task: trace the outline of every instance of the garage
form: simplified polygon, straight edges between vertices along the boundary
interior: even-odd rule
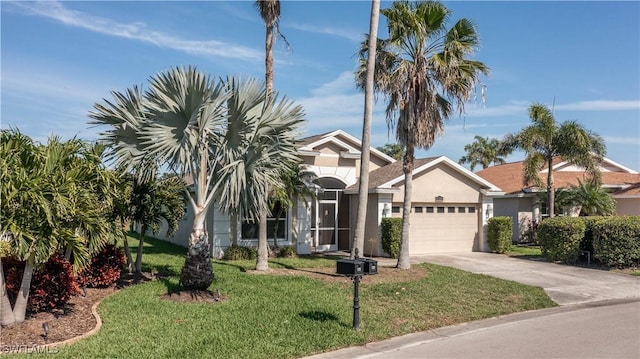
[[[412,255],[443,253],[470,252],[478,249],[478,213],[477,204],[426,204],[412,207],[410,230],[410,251]]]

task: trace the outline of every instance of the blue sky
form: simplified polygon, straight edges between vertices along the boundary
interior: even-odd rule
[[[51,134],[95,140],[101,128],[89,127],[87,115],[94,103],[111,96],[108,92],[146,83],[150,76],[175,65],[193,65],[214,76],[238,75],[264,78],[264,25],[251,1],[225,2],[210,1],[194,2],[19,2],[1,1],[1,128],[16,127],[40,142]],[[607,157],[634,170],[640,170],[640,2],[456,2],[444,2],[452,10],[451,23],[461,17],[471,18],[476,24],[483,45],[474,57],[492,68],[491,77],[482,79],[487,89],[484,106],[479,96],[466,105],[466,115],[449,119],[443,135],[430,150],[417,152],[418,156],[445,155],[456,161],[464,154],[463,145],[470,143],[475,135],[500,138],[529,124],[527,108],[534,101],[553,106],[557,121],[575,120],[605,138],[608,150]],[[307,121],[303,134],[310,135],[340,128],[360,138],[364,96],[355,89],[352,74],[356,64],[355,53],[364,33],[368,32],[370,1],[282,1],[281,31],[292,47],[288,50],[280,42],[276,45],[275,89],[305,107]],[[384,100],[379,98],[373,120],[373,146],[395,141],[392,133],[388,138],[384,112]],[[385,19],[382,15],[378,34],[382,39],[387,36]],[[523,159],[523,153],[515,153],[507,159],[513,161]],[[382,2],[382,9],[391,3]]]

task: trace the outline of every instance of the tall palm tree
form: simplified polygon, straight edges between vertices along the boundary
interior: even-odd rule
[[[266,92],[265,96],[269,97],[272,95],[274,86],[273,45],[278,37],[282,38],[284,42],[288,45],[286,38],[279,32],[279,22],[281,11],[280,0],[257,0],[254,4],[265,24],[265,74]],[[264,271],[268,269],[268,252],[267,229],[267,221],[268,215],[265,211],[259,219],[258,244],[258,250],[256,262],[256,270]]]
[[[529,109],[529,116],[533,124],[523,128],[520,132],[506,135],[502,142],[505,148],[512,150],[517,149],[522,150],[527,154],[524,163],[524,178],[526,183],[542,186],[540,175],[541,170],[546,166],[547,170],[546,182],[548,211],[550,217],[555,216],[555,189],[553,173],[553,162],[556,156],[577,166],[584,168],[594,182],[599,185],[600,181],[599,165],[606,153],[606,147],[603,139],[597,134],[586,129],[575,121],[567,121],[558,125],[551,111],[545,106],[535,102]]]
[[[363,86],[365,94],[363,124],[359,184],[355,231],[351,248],[351,257],[353,258],[360,254],[364,254],[364,241],[368,198],[370,153],[371,137],[371,125],[373,108],[374,92],[374,79],[376,56],[377,37],[380,7],[380,0],[372,0],[370,15],[370,24],[369,33],[367,41],[367,58],[360,61],[365,68],[365,80]]]
[[[461,115],[464,111],[464,104],[470,97],[481,74],[488,74],[489,70],[482,62],[469,59],[479,46],[479,39],[473,22],[464,18],[459,20],[450,28],[446,28],[451,11],[439,2],[419,2],[395,1],[390,8],[380,10],[387,19],[389,38],[384,40],[378,39],[375,76],[376,90],[387,97],[387,122],[390,127],[395,126],[397,141],[407,149],[403,157],[404,187],[403,225],[400,253],[397,268],[410,269],[409,254],[409,233],[412,186],[412,174],[414,167],[415,148],[429,149],[444,130],[444,122],[457,110]],[[365,72],[361,67],[356,75],[356,82],[362,85]],[[366,54],[365,43],[360,53],[362,59]]]
[[[13,255],[26,262],[21,284],[13,310],[7,310],[5,298],[1,299],[0,323],[7,324],[24,321],[31,281],[35,268],[44,263],[54,254],[66,248],[73,254],[75,270],[82,268],[89,260],[91,251],[100,250],[108,238],[109,225],[101,204],[103,200],[93,186],[96,168],[91,148],[81,141],[74,139],[64,142],[57,137],[51,137],[46,145],[37,145],[28,137],[15,130],[2,130],[0,142],[1,217],[0,222],[2,237],[10,242]],[[3,277],[1,292],[6,294]]]
[[[213,281],[213,275],[208,235],[205,223],[209,208],[216,202],[224,211],[240,208],[244,217],[254,221],[264,210],[268,211],[266,189],[268,180],[273,182],[279,167],[298,160],[293,145],[297,127],[303,119],[302,109],[286,99],[278,100],[278,94],[265,98],[266,88],[254,80],[241,80],[229,77],[216,82],[194,67],[170,69],[155,76],[150,80],[150,88],[143,96],[138,87],[129,88],[125,93],[112,92],[115,99],[113,103],[105,100],[105,104],[95,104],[90,116],[95,124],[112,126],[101,135],[111,146],[111,158],[116,165],[134,166],[151,157],[182,178],[189,176],[193,181],[193,193],[185,188],[188,200],[193,210],[194,218],[186,256],[180,279],[182,286],[188,289],[206,290]]]
[[[478,136],[475,136],[473,142],[464,146],[467,155],[460,158],[459,163],[461,164],[470,163],[470,169],[472,172],[477,164],[481,164],[484,170],[492,164],[503,164],[507,161],[503,158],[511,153],[503,147],[498,139]]]

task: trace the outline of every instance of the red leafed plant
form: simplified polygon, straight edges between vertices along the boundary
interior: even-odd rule
[[[105,288],[116,282],[120,278],[122,270],[125,266],[125,258],[122,252],[116,247],[112,245],[106,245],[103,249],[92,258],[89,266],[87,266],[77,277],[78,285],[82,287],[99,288]]]
[[[79,289],[72,271],[72,265],[59,256],[52,256],[46,264],[35,270],[32,278],[27,307],[27,312],[31,314],[55,309],[59,308],[63,308],[73,295],[79,293]],[[10,258],[3,258],[2,263],[5,276],[6,287],[8,295],[12,304],[14,303],[21,285],[25,262]]]

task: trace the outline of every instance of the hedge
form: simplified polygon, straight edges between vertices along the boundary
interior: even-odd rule
[[[399,254],[402,230],[402,218],[383,218],[381,222],[381,242],[383,250],[392,258],[397,258]]]
[[[512,218],[508,216],[504,216],[500,217],[493,217],[488,220],[488,244],[491,251],[498,253],[504,253],[508,251],[512,243]]]
[[[598,221],[593,224],[593,237],[594,257],[603,262],[603,264],[614,267],[625,267],[640,266],[640,216],[630,216],[628,217],[612,217],[603,219]]]
[[[586,227],[584,220],[578,217],[554,217],[545,220],[539,225],[538,234],[542,255],[554,261],[560,261],[566,263],[575,263],[578,259],[581,253],[580,244],[584,236]]]

